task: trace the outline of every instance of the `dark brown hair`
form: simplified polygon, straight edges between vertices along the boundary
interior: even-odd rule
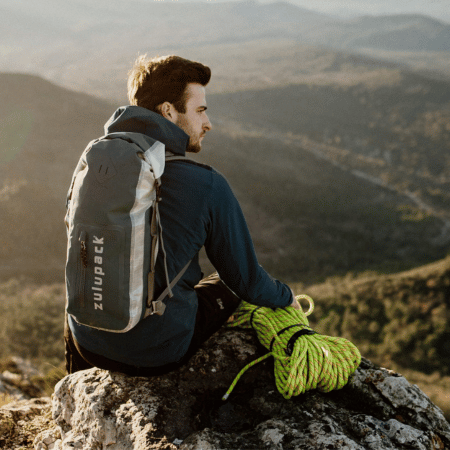
[[[211,72],[210,68],[198,62],[188,60],[174,55],[159,57],[148,59],[146,55],[141,55],[136,61],[133,67],[128,74],[128,97],[130,104],[143,107],[153,111],[158,112],[157,106],[167,101],[174,105],[175,109],[181,113],[185,113],[186,93],[186,87],[188,83],[198,83],[205,87],[209,81],[211,76]]]

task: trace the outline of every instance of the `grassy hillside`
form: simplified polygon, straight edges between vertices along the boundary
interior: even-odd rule
[[[448,343],[450,338],[450,257],[432,264],[409,271],[391,275],[380,276],[370,275],[355,277],[330,278],[325,283],[308,287],[298,286],[294,289],[298,293],[306,293],[313,297],[315,304],[315,311],[310,317],[310,323],[316,331],[329,335],[346,337],[356,344],[363,355],[382,365],[403,372],[411,382],[416,382],[450,417],[450,351]]]
[[[328,279],[325,283],[304,288],[305,292],[315,299],[314,326],[323,333],[344,336],[355,341],[364,354],[384,365],[395,365],[420,371],[429,374],[437,371],[442,375],[450,375],[450,353],[448,342],[450,335],[450,307],[449,303],[450,275],[450,257],[434,263],[408,271],[390,275],[368,275],[357,277],[335,277]]]
[[[17,355],[31,360],[47,372],[53,366],[59,366],[64,357],[64,344],[63,337],[65,293],[63,283],[41,286],[28,282],[23,279],[12,279],[7,282],[0,283],[0,361],[11,355]]]

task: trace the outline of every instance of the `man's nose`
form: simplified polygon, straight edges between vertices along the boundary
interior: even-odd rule
[[[208,117],[206,117],[206,121],[203,125],[203,129],[207,131],[210,131],[212,129],[212,125]]]

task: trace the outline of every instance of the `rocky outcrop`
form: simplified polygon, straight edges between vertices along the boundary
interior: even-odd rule
[[[50,443],[56,441],[59,431],[55,426],[51,418],[51,399],[48,397],[39,398],[12,402],[0,408],[0,448],[11,450],[20,450],[33,448],[33,442],[39,433],[39,441],[45,441]],[[51,429],[51,440],[46,440],[46,436],[42,435],[43,430]],[[49,447],[45,446],[39,448],[46,449]]]
[[[24,400],[34,398],[41,396],[44,392],[43,386],[39,385],[36,380],[38,376],[42,375],[32,364],[20,357],[11,356],[6,361],[2,362],[0,377],[0,396],[9,398],[12,400]]]
[[[27,361],[19,357],[12,356],[2,362],[0,368],[0,400],[1,404],[0,411],[0,448],[9,450],[33,448],[33,442],[36,436],[46,429],[55,427],[51,417],[51,398],[43,397],[44,391],[39,371]],[[52,441],[57,436],[58,430],[52,430]]]
[[[306,450],[339,449],[357,450],[412,449],[426,450],[450,448],[450,426],[439,409],[416,387],[399,374],[376,366],[364,358],[349,384],[342,389],[325,394],[313,390],[286,401],[276,390],[272,365],[269,359],[249,369],[241,379],[227,401],[223,401],[222,397],[241,367],[261,354],[252,332],[233,329],[224,329],[212,337],[185,367],[168,375],[149,379],[129,377],[97,369],[86,370],[66,377],[57,384],[53,397],[52,412],[56,427],[35,438],[35,448],[60,450],[77,449],[139,450],[154,449],[204,450],[233,449],[299,449]]]

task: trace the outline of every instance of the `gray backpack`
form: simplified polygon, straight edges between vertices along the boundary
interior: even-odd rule
[[[166,161],[186,158],[167,154],[164,144],[139,133],[111,133],[89,143],[82,155],[74,172],[67,199],[67,211],[65,219],[68,241],[66,268],[66,310],[78,323],[106,331],[120,333],[129,331],[144,318],[152,314],[163,315],[165,307],[163,300],[166,296],[172,297],[172,289],[188,267],[190,261],[170,283],[162,237],[162,228],[158,208],[160,184]],[[167,287],[156,300],[153,299],[156,258],[160,247],[163,253]]]

